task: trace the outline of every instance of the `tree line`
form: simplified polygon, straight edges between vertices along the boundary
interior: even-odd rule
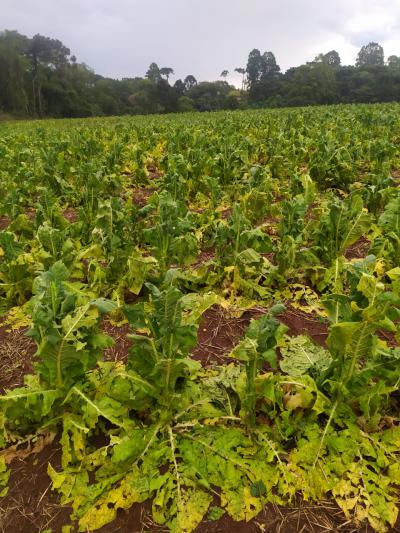
[[[39,35],[29,38],[15,31],[0,31],[0,113],[24,117],[77,117],[111,115],[160,113],[192,111],[208,111],[254,107],[278,107],[360,102],[367,103],[394,101],[400,100],[400,57],[391,55],[385,62],[383,47],[373,42],[361,47],[355,66],[343,66],[338,52],[334,50],[317,56],[314,60],[298,67],[291,67],[284,74],[271,51],[261,53],[257,48],[250,52],[246,66],[238,67],[234,70],[241,75],[242,82],[240,90],[227,83],[228,70],[222,70],[219,80],[198,82],[194,76],[190,74],[170,85],[170,77],[175,73],[172,67],[160,67],[152,62],[144,77],[125,78],[118,80],[98,75],[84,63],[80,63],[67,47],[59,40]]]

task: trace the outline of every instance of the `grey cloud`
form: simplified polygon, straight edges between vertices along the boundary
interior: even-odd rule
[[[392,48],[397,46],[400,20],[400,6],[398,0],[277,0],[56,0],[1,0],[1,24],[3,28],[15,29],[30,36],[38,32],[62,40],[80,60],[85,62],[100,74],[115,77],[144,75],[150,62],[155,61],[161,66],[172,66],[179,78],[191,73],[199,79],[216,79],[224,68],[233,72],[234,68],[245,65],[249,51],[254,48],[273,51],[283,69],[311,60],[318,53],[336,47],[345,62],[353,62],[361,45],[375,39],[384,44],[390,41]]]

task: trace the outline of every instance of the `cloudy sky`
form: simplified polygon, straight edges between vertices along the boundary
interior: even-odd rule
[[[177,78],[192,74],[199,80],[217,78],[222,70],[227,69],[231,72],[237,67],[245,66],[249,50],[256,48],[273,51],[283,70],[313,59],[318,53],[336,49],[341,55],[343,64],[354,64],[360,46],[371,41],[379,41],[384,47],[386,56],[393,54],[400,55],[400,0],[0,0],[0,29],[16,30],[28,36],[38,33],[59,39],[77,56],[78,60],[87,64],[100,74],[117,78],[144,75],[152,60],[162,66],[174,68]],[[230,81],[236,81],[232,75]]]

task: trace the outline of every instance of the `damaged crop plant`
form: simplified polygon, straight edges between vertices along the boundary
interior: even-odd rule
[[[40,439],[59,441],[62,448],[61,467],[48,463],[48,475],[63,504],[72,506],[71,523],[80,531],[96,530],[116,519],[117,512],[150,500],[154,522],[174,532],[192,532],[204,520],[219,520],[225,513],[237,521],[251,521],[270,503],[289,506],[300,497],[308,501],[333,500],[357,527],[369,522],[374,531],[388,531],[397,521],[400,472],[400,170],[400,108],[399,104],[266,111],[2,124],[0,134],[0,312],[11,329],[29,323],[28,335],[37,344],[31,372],[24,376],[24,385],[10,388],[0,398],[0,494],[6,498],[13,459]],[[218,309],[233,320],[250,315],[244,334],[225,355],[206,364],[192,356],[209,310]],[[111,361],[104,355],[115,340],[104,332],[104,321],[129,325],[129,356]],[[296,330],[287,318],[307,316],[324,330],[320,337],[307,330],[307,321]]]

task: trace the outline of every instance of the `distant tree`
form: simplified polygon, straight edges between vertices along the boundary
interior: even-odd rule
[[[324,55],[324,62],[331,66],[333,66],[337,67],[341,65],[341,59],[339,53],[335,50],[331,50],[333,51],[330,51]]]
[[[4,30],[0,32],[0,42],[5,45],[11,50],[15,51],[22,55],[26,55],[26,52],[29,45],[30,40],[26,36],[22,35],[15,31]]]
[[[165,76],[168,83],[170,75],[172,75],[174,74],[174,70],[172,68],[168,67],[164,67],[159,70],[161,76]]]
[[[374,42],[370,42],[369,44],[362,47],[360,51],[356,62],[356,66],[359,67],[371,65],[377,66],[384,65],[384,51],[382,46]]]
[[[193,75],[189,75],[185,77],[184,83],[186,90],[190,90],[192,88],[197,85],[197,81],[195,77]]]
[[[257,49],[254,49],[249,56],[246,72],[247,72],[248,86],[249,94],[248,92],[249,101],[256,103],[264,103],[274,95],[275,91],[279,91],[280,66],[277,63],[274,54],[270,51],[265,52],[262,56]]]
[[[327,104],[334,103],[336,98],[336,84],[334,71],[324,62],[316,62],[298,67],[290,70],[288,78],[289,83],[287,89],[287,97],[289,105],[304,105]]]
[[[338,53],[334,50],[331,51],[325,54],[321,53],[316,56],[313,62],[308,63],[308,64],[319,63],[324,63],[330,66],[335,67],[339,67],[341,63],[341,59]]]
[[[193,103],[193,106],[200,111],[215,111],[230,108],[231,102],[229,96],[234,87],[223,81],[218,81],[214,82],[202,82],[194,86],[188,93],[188,95]]]
[[[400,68],[400,57],[395,55],[392,55],[388,57],[387,63],[390,68]]]
[[[238,109],[242,107],[244,100],[244,96],[241,91],[237,90],[238,89],[234,89],[229,92],[227,96],[226,105],[228,109]]]
[[[132,87],[132,93],[128,96],[128,101],[133,113],[140,113],[144,114],[162,112],[158,103],[154,101],[153,94],[155,84],[148,79],[142,79]]]
[[[183,96],[185,92],[186,88],[184,82],[180,79],[178,79],[173,86],[178,95],[179,96]]]
[[[248,60],[246,70],[248,82],[249,86],[251,87],[257,83],[260,79],[262,73],[263,67],[263,62],[261,54],[258,49],[254,49],[249,53]]]
[[[173,112],[177,111],[178,105],[178,96],[176,92],[169,84],[166,80],[162,79],[154,86],[151,91],[151,95],[155,103],[157,103],[160,107],[160,112]]]
[[[223,70],[220,75],[220,77],[224,78],[225,80],[227,76],[228,76],[229,72],[228,70]]]
[[[235,72],[236,72],[242,75],[242,90],[244,90],[245,85],[245,81],[246,69],[241,67],[237,67],[239,68],[235,68]]]
[[[31,58],[35,69],[39,64],[48,66],[55,69],[65,66],[68,62],[68,57],[70,54],[70,50],[66,47],[65,47],[61,41],[43,36],[37,33],[30,41],[27,50],[27,56]]]
[[[157,113],[174,112],[178,110],[178,102],[179,98],[177,93],[174,88],[170,86],[166,80],[162,79],[156,82],[153,82],[148,79],[140,79],[134,82],[133,92],[129,96],[129,104],[135,113]]]
[[[153,62],[149,67],[148,71],[146,73],[146,78],[150,81],[154,83],[156,83],[162,79],[161,72],[157,64]]]
[[[28,41],[28,39],[15,31],[5,31],[0,33],[0,109],[7,112],[22,113],[27,114],[28,110],[28,101],[25,86],[26,72],[28,65],[27,60],[22,56],[25,52]]]
[[[337,103],[376,102],[400,101],[400,56],[391,55],[385,64],[383,49],[378,43],[370,43],[361,49],[356,66],[341,66],[339,54],[334,50],[317,56],[315,60],[299,67],[289,69],[282,75],[273,53],[268,51],[262,54],[256,48],[250,52],[246,68],[239,67],[234,70],[242,76],[242,89],[248,88],[247,92],[237,90],[226,82],[228,71],[221,72],[221,81],[197,83],[196,78],[190,74],[183,80],[177,80],[171,88],[169,80],[173,70],[167,67],[160,69],[154,62],[150,65],[145,78],[127,78],[116,80],[100,76],[86,65],[77,61],[66,46],[58,40],[39,35],[29,38],[14,31],[0,31],[0,109],[2,113],[20,116],[79,117],[83,116],[158,113],[179,111],[228,109],[243,108],[248,104],[259,107],[270,107]]]
[[[178,100],[178,111],[181,112],[190,112],[195,110],[192,100],[189,97],[185,96],[181,96]]]
[[[42,90],[45,79],[45,69],[48,68],[55,70],[59,70],[65,67],[68,63],[68,57],[70,54],[70,50],[62,44],[59,40],[53,39],[37,34],[29,41],[26,51],[26,55],[31,62],[32,82],[33,112],[35,116],[38,113],[40,117],[43,116],[43,105]]]
[[[268,51],[263,54],[261,58],[261,68],[260,72],[261,76],[267,76],[276,74],[280,72],[280,66],[277,64],[275,56],[271,51]]]

